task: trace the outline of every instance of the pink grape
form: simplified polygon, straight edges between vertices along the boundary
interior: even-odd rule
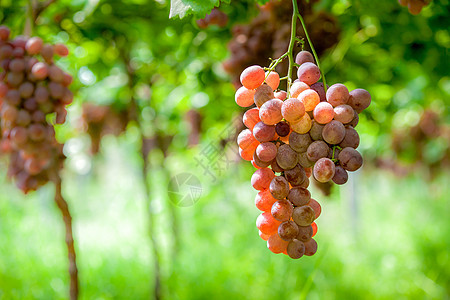
[[[308,51],[301,51],[296,55],[295,62],[296,64],[301,65],[304,63],[308,62],[313,63],[315,62],[313,55]]]
[[[334,107],[345,104],[347,104],[349,97],[349,92],[346,86],[342,84],[338,83],[333,85],[327,90],[326,96],[328,103],[329,103]]]
[[[310,89],[303,91],[298,97],[303,104],[304,104],[305,110],[306,111],[313,111],[316,106],[320,103],[320,98],[316,91],[312,90],[313,89]]]
[[[261,191],[269,188],[270,184],[270,183],[275,176],[275,175],[271,169],[265,168],[260,169],[256,170],[252,176],[251,181],[252,186],[257,190]]]
[[[299,81],[293,83],[290,89],[290,97],[293,98],[297,98],[300,94],[301,93],[306,90],[310,88],[309,87],[306,83]]]
[[[38,54],[41,50],[43,46],[43,42],[41,38],[39,37],[31,37],[27,42],[25,48],[28,53],[28,54],[33,55]]]
[[[370,105],[371,101],[371,97],[369,92],[363,89],[356,89],[352,91],[351,91],[349,95],[349,99],[348,104],[358,113],[362,112],[365,109]]]
[[[316,121],[320,124],[326,124],[330,122],[335,116],[335,112],[333,109],[332,105],[327,102],[319,102],[313,111],[315,121]]]
[[[259,114],[261,121],[267,125],[274,125],[281,121],[283,117],[282,114],[281,110],[283,103],[283,101],[278,99],[273,99],[266,102],[260,107]]]
[[[241,73],[240,78],[240,80],[243,86],[247,88],[248,89],[255,89],[259,87],[264,81],[265,77],[265,73],[263,69],[259,66],[255,65],[253,66],[248,67]]]
[[[286,121],[294,123],[299,121],[303,117],[305,113],[305,109],[303,104],[299,99],[295,98],[291,98],[286,100],[282,103],[281,112],[283,118],[287,120]]]
[[[250,90],[242,86],[236,91],[235,96],[235,101],[238,105],[242,107],[246,107],[251,106],[254,102],[254,100],[255,90]]]
[[[264,162],[270,162],[276,157],[278,149],[276,145],[273,143],[269,142],[265,142],[258,145],[256,149],[256,153],[259,159]]]
[[[354,116],[354,112],[353,108],[349,105],[345,104],[337,106],[334,109],[334,119],[344,124],[350,123],[353,120]]]
[[[256,124],[257,123],[261,121],[259,117],[259,109],[257,108],[253,108],[248,110],[244,113],[243,120],[244,125],[251,130],[253,130],[253,129]]]
[[[319,68],[314,63],[310,62],[306,62],[301,65],[300,66],[297,73],[298,77],[299,80],[309,85],[311,85],[315,83],[319,80],[321,75],[320,72]]]
[[[265,75],[267,77],[265,81],[272,89],[272,90],[276,90],[278,88],[280,81],[280,77],[278,73],[274,71],[269,72],[271,73],[266,72]]]

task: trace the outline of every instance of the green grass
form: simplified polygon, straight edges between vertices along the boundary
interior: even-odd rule
[[[151,172],[156,230],[161,252],[163,292],[167,299],[449,299],[450,268],[449,173],[444,174],[432,183],[423,182],[419,174],[403,179],[398,179],[388,173],[377,171],[358,172],[346,186],[335,190],[330,198],[325,198],[315,189],[312,196],[322,204],[323,212],[317,222],[319,227],[317,238],[319,249],[316,255],[295,261],[283,255],[274,255],[267,250],[264,242],[258,236],[255,221],[258,212],[254,206],[254,192],[249,182],[251,170],[238,165],[214,183],[207,177],[200,178],[205,189],[203,196],[194,206],[175,209],[178,232],[178,244],[174,239],[170,204],[166,196],[167,174],[162,168],[155,168]],[[82,299],[151,299],[153,257],[148,238],[146,204],[139,175],[138,160],[129,149],[116,147],[94,161],[96,171],[85,175],[77,175],[69,170],[65,175],[64,193],[71,207],[74,219]],[[66,299],[68,280],[64,230],[61,217],[52,200],[51,186],[25,197],[2,178],[0,202],[0,299]]]

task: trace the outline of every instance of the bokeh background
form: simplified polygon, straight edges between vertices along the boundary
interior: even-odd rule
[[[223,4],[207,19],[190,16],[180,19],[169,19],[169,0],[86,1],[59,0],[34,4],[49,4],[36,18],[33,33],[50,42],[64,42],[72,53],[57,63],[74,75],[75,102],[70,106],[67,123],[57,128],[58,140],[65,143],[66,164],[63,174],[63,193],[72,211],[79,268],[81,299],[152,299],[155,279],[155,262],[159,262],[162,299],[448,299],[450,294],[450,149],[450,32],[450,4],[448,0],[434,0],[416,17],[395,1],[342,0],[298,1],[317,49],[329,84],[340,82],[352,89],[359,87],[371,91],[373,104],[361,115],[358,127],[365,164],[343,187],[312,185],[312,196],[322,204],[323,213],[317,222],[319,250],[315,256],[295,261],[281,254],[273,255],[259,237],[255,222],[258,212],[254,205],[255,192],[249,184],[253,166],[236,157],[235,135],[242,126],[240,119],[242,111],[234,102],[236,77],[243,68],[256,63],[267,65],[287,48],[291,1],[274,1],[260,8],[251,0]],[[68,276],[63,223],[53,201],[52,185],[25,196],[6,177],[7,161],[0,153],[0,299],[67,299]],[[27,0],[0,0],[0,20],[16,35],[21,34],[30,15]],[[198,190],[170,184],[172,178],[187,172],[199,180]],[[183,195],[194,195],[180,204],[172,192]]]

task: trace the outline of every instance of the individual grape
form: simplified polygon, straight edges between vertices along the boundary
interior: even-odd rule
[[[413,15],[418,15],[421,11],[424,5],[424,3],[418,0],[409,0],[408,5],[407,3],[408,9],[408,11]]]
[[[274,99],[274,93],[272,89],[269,85],[265,84],[264,84],[255,89],[254,102],[257,106],[257,107],[261,107],[264,103],[272,99]]]
[[[38,80],[42,80],[46,78],[48,74],[48,68],[46,64],[42,62],[37,62],[37,63],[33,65],[31,72],[34,77]]]
[[[281,137],[285,137],[289,135],[290,131],[291,131],[290,128],[289,124],[286,122],[282,121],[278,123],[277,123],[275,127],[275,130],[277,134]]]
[[[349,171],[355,171],[359,169],[362,165],[363,163],[363,159],[360,153],[356,150],[350,147],[345,147],[347,148],[342,149],[338,157],[340,165],[346,170]]]
[[[297,133],[293,131],[289,137],[289,144],[291,148],[297,152],[301,153],[306,151],[308,147],[312,142],[312,140],[309,134],[308,133],[302,134]]]
[[[278,229],[278,227],[281,223],[282,222],[276,220],[269,212],[264,212],[258,216],[256,221],[256,225],[259,230],[263,233],[267,235],[272,235],[277,233]]]
[[[334,111],[332,105],[327,102],[319,102],[313,111],[315,121],[316,121],[321,124],[326,124],[330,122],[335,116],[335,109]]]
[[[265,74],[266,77],[265,82],[273,89],[271,90],[275,90],[278,88],[280,81],[280,77],[278,73],[274,71],[269,72],[271,73],[267,72]],[[283,100],[282,98],[281,100]]]
[[[326,142],[330,144],[338,144],[344,139],[345,135],[345,128],[344,126],[341,122],[334,120],[324,126],[322,133],[322,135],[325,141]]]
[[[356,127],[359,122],[359,116],[357,112],[355,110],[354,112],[354,116],[353,120],[349,123],[347,124],[353,127],[354,128]]]
[[[41,38],[37,37],[31,37],[27,42],[25,48],[28,53],[28,54],[33,55],[38,54],[41,50],[43,46],[43,42]]]
[[[346,170],[340,166],[336,166],[335,170],[335,174],[332,179],[332,181],[336,184],[341,185],[345,184],[348,180],[348,174]]]
[[[242,86],[236,91],[235,96],[235,101],[237,104],[238,105],[242,107],[247,107],[251,106],[254,102],[254,100],[255,90],[250,90]]]
[[[295,98],[292,98],[285,100],[282,105],[281,111],[283,118],[287,121],[292,123],[299,122],[304,115],[305,113],[305,109],[303,104],[299,99]]]
[[[22,72],[18,73],[9,72],[7,76],[7,81],[10,86],[17,87],[23,82],[24,78],[24,76]]]
[[[321,158],[327,157],[329,149],[329,146],[323,141],[314,141],[314,142],[310,144],[307,150],[307,159],[313,162],[316,162]]]
[[[17,120],[16,118],[16,123],[20,126],[26,127],[29,123],[30,123],[31,119],[30,115],[26,110],[22,109],[18,111]]]
[[[302,167],[306,168],[310,167],[314,165],[314,162],[308,159],[307,152],[303,152],[298,154],[298,162]]]
[[[371,101],[371,97],[369,92],[363,89],[356,89],[352,91],[351,91],[349,95],[349,97],[348,104],[358,113],[360,113],[370,105]]]
[[[70,74],[66,73],[64,73],[64,77],[62,82],[63,86],[67,87],[68,86],[72,83],[73,79],[73,78]]]
[[[41,104],[47,102],[49,98],[49,93],[46,87],[42,86],[37,86],[34,92],[34,95],[37,103]]]
[[[308,51],[301,51],[296,55],[295,62],[296,64],[301,65],[304,63],[308,62],[313,63],[315,62],[313,55]]]
[[[13,121],[17,118],[18,112],[18,110],[13,106],[7,105],[9,104],[4,103],[1,107],[1,118],[5,121]]]
[[[335,107],[334,110],[334,119],[344,124],[350,123],[353,120],[354,116],[354,112],[353,108],[349,105],[343,104],[345,105],[340,105]]]
[[[290,219],[293,213],[293,207],[290,201],[283,199],[274,203],[271,209],[271,213],[274,219],[282,222],[286,221]]]
[[[309,115],[308,114],[304,114],[300,119],[298,122],[292,123],[291,122],[291,127],[293,131],[300,134],[304,134],[308,132],[311,129],[312,121]]]
[[[310,256],[314,255],[317,251],[318,246],[316,241],[313,239],[312,239],[307,242],[304,243],[305,249],[305,251],[304,255],[309,256]]]
[[[60,100],[63,105],[70,105],[73,101],[73,93],[68,89],[64,87],[64,93]]]
[[[347,104],[347,103],[349,99],[349,92],[346,86],[342,84],[338,83],[331,86],[327,91],[326,96],[327,102],[331,104],[334,107],[345,104]]]
[[[305,188],[299,187],[300,186],[295,186],[290,190],[288,195],[287,198],[294,206],[301,206],[305,205],[310,201],[311,197],[311,195],[309,191]],[[305,179],[306,181],[306,176]]]
[[[274,125],[281,121],[283,117],[281,113],[281,108],[284,102],[278,99],[271,99],[263,104],[260,108],[259,112],[259,116],[262,122],[263,122],[267,125]]]
[[[254,89],[258,88],[261,84],[263,84],[265,78],[265,74],[264,69],[259,66],[256,65],[248,67],[241,73],[240,78],[241,84],[248,89]]]
[[[16,145],[20,145],[25,144],[28,138],[28,134],[26,129],[22,127],[17,126],[12,129],[10,135],[11,141]]]
[[[298,161],[298,156],[296,152],[287,144],[283,144],[285,145],[281,145],[278,149],[278,152],[276,158],[277,163],[282,169],[287,170],[291,169],[296,166],[296,165]]]
[[[35,124],[31,124],[28,128],[28,135],[32,141],[36,142],[40,142],[44,140],[47,132],[44,125],[37,123],[33,123]]]
[[[256,152],[256,150],[253,154],[252,164],[255,168],[259,169],[260,168],[266,168],[271,165],[271,162],[264,162],[260,160]]]
[[[341,143],[338,145],[342,148],[350,147],[355,149],[358,147],[360,142],[360,138],[357,132],[354,128],[350,126],[346,126],[345,131],[345,136]]]
[[[63,44],[62,44],[59,43],[54,45],[54,51],[56,55],[63,57],[67,56],[69,53],[69,51],[67,47]]]
[[[292,218],[295,223],[300,226],[309,226],[314,221],[315,217],[315,213],[314,210],[309,206],[305,205],[303,206],[299,206],[294,208],[292,215]]]
[[[12,106],[17,106],[20,104],[21,100],[20,93],[19,91],[14,89],[9,89],[4,98],[5,101]]]
[[[25,68],[25,63],[23,59],[21,59],[15,58],[17,59],[12,59],[9,64],[9,68],[11,72],[17,73],[22,72]]]
[[[260,169],[256,170],[252,176],[251,181],[252,186],[257,190],[261,191],[269,188],[271,182],[275,175],[271,169],[265,168]]]
[[[313,170],[314,178],[318,181],[323,183],[326,182],[330,181],[333,177],[335,173],[335,165],[333,161],[331,159],[324,157],[325,158],[320,158],[315,164]]]
[[[275,199],[282,199],[286,198],[289,192],[289,184],[287,180],[282,176],[275,176],[277,177],[273,178],[270,184],[269,189],[272,195]],[[275,219],[279,219],[275,217],[274,215]]]
[[[320,216],[322,209],[321,210],[321,205],[315,200],[311,198],[308,204],[306,205],[309,205],[314,210],[315,214],[315,219],[316,219]]]
[[[259,117],[259,109],[257,108],[253,108],[246,111],[243,116],[243,122],[245,126],[251,130],[254,128],[255,124],[261,121]]]
[[[321,140],[323,140],[322,132],[325,125],[320,124],[314,120],[312,121],[312,125],[309,133],[312,139],[316,141]]]
[[[287,252],[289,257],[293,259],[298,259],[302,257],[305,253],[305,246],[303,242],[298,240],[299,239],[292,239],[294,240],[290,241],[287,247]]]
[[[324,84],[321,82],[316,82],[310,86],[310,88],[317,92],[319,96],[321,102],[325,102],[326,100],[326,93],[324,88]]]
[[[243,159],[247,161],[252,161],[252,160],[254,153],[254,149],[247,148],[245,149],[239,148],[239,154],[241,157]]]
[[[299,66],[297,73],[298,77],[298,79],[301,81],[309,85],[311,85],[315,83],[319,80],[321,75],[320,72],[319,68],[314,63],[310,62],[306,62]]]
[[[237,140],[238,146],[242,149],[255,148],[255,150],[258,145],[258,142],[253,135],[250,129],[245,129],[238,135]]]
[[[274,98],[280,99],[281,100],[285,100],[287,96],[287,92],[282,90],[278,91],[274,93]]]
[[[268,240],[270,236],[265,234],[260,231],[259,232],[259,236],[265,241],[267,241]]]
[[[267,241],[267,246],[270,251],[276,254],[283,253],[287,248],[289,242],[285,241],[280,238],[278,234],[272,234]]]
[[[61,84],[51,81],[50,81],[48,85],[48,89],[51,97],[55,99],[57,99],[61,98],[64,94],[64,88]]]
[[[266,142],[258,145],[256,149],[256,153],[259,159],[263,162],[271,162],[276,157],[278,149],[276,145],[270,142]]]
[[[0,25],[0,39],[3,41],[7,41],[9,37],[10,33],[10,31],[8,27],[2,25],[1,27]]]
[[[309,86],[305,83],[301,81],[298,81],[293,83],[290,89],[290,97],[292,98],[296,98],[304,91],[309,89]]]
[[[313,229],[312,225],[308,226],[298,226],[298,233],[296,239],[302,241],[302,242],[306,242],[310,240],[312,238],[313,234]],[[311,224],[315,224],[314,222]]]
[[[53,46],[49,44],[44,44],[40,52],[40,53],[42,57],[46,62],[50,63],[53,61],[54,51]]]
[[[298,186],[302,184],[306,178],[306,175],[304,170],[298,163],[294,168],[285,171],[284,175],[287,181],[293,186]]]
[[[275,126],[271,125],[266,125],[261,121],[256,124],[255,125],[253,129],[253,135],[257,141],[262,142],[260,143],[272,141],[276,133],[275,130]]]
[[[313,232],[312,236],[313,238],[316,234],[318,230],[317,224],[314,222],[311,224],[311,226],[313,230]]]
[[[34,85],[30,82],[27,81],[27,82],[22,83],[19,87],[19,92],[21,97],[24,98],[28,98],[32,96],[34,91]]]
[[[258,193],[255,198],[255,204],[258,209],[264,212],[271,212],[271,210],[273,205],[277,200],[271,195],[270,190],[266,189],[259,192]]]
[[[299,187],[307,189],[309,186],[309,181],[310,183],[308,176],[305,180]]]
[[[38,111],[33,112],[32,116],[30,117],[32,117],[32,121],[37,123],[41,123],[45,121],[45,115],[42,111],[36,110]]]
[[[298,97],[298,98],[304,105],[305,111],[313,111],[316,106],[320,103],[320,98],[318,94],[314,90],[310,89],[303,91]]]
[[[273,160],[272,164],[271,165],[272,170],[277,173],[280,173],[284,171],[285,170],[281,168],[278,164],[276,160],[277,159]]]
[[[298,225],[294,223],[296,222],[290,221],[284,221],[279,225],[278,230],[278,234],[280,238],[286,241],[290,241],[297,237],[298,233]]]

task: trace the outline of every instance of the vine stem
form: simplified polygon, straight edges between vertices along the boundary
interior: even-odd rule
[[[62,195],[62,186],[61,179],[59,174],[54,174],[53,179],[55,186],[55,202],[57,206],[61,212],[65,226],[65,241],[67,246],[68,252],[69,265],[70,285],[70,299],[74,300],[78,299],[79,289],[78,274],[78,270],[76,260],[76,254],[74,244],[73,234],[72,227],[72,218],[70,213],[69,208],[67,203]]]
[[[287,84],[287,98],[291,97],[290,96],[290,88],[292,84],[292,70],[294,65],[293,52],[294,47],[296,40],[296,35],[297,29],[296,25],[297,15],[299,15],[298,9],[297,0],[293,0],[292,2],[293,6],[293,12],[291,26],[291,35],[287,53],[289,62]]]
[[[301,23],[310,47],[312,51],[318,67],[321,73],[324,86],[325,94],[327,91],[327,86],[325,76],[321,67],[320,68],[320,63],[319,59],[312,42],[310,38],[305,24],[303,18],[299,12],[294,10],[294,15],[295,13],[298,17]],[[296,9],[296,0],[293,0],[294,6]],[[291,38],[291,43],[292,41],[292,36]]]

